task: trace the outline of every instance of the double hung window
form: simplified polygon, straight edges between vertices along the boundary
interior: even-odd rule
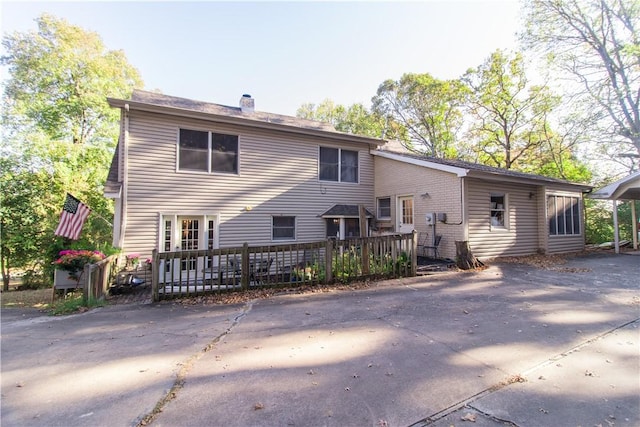
[[[391,198],[380,198],[377,200],[378,204],[377,208],[377,213],[378,219],[390,219],[391,217]]]
[[[324,147],[320,147],[319,154],[319,179],[323,181],[328,181],[358,183],[358,171],[359,167],[358,152],[354,151],[335,148]]]
[[[178,170],[185,171],[197,171],[211,173],[223,173],[238,174],[238,136],[198,130],[180,129],[178,145],[179,145],[178,156]]]
[[[505,194],[492,193],[490,197],[490,201],[491,205],[490,211],[491,227],[506,227],[506,223],[505,219],[507,210],[506,209],[506,198]]]

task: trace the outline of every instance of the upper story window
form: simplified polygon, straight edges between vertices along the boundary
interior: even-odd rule
[[[391,217],[391,198],[379,198],[377,201],[377,213],[378,219],[390,219]]]
[[[560,235],[578,235],[581,233],[580,220],[579,197],[559,196],[552,195],[547,197],[547,212],[549,224],[549,234],[553,236]]]
[[[324,147],[320,147],[319,154],[319,179],[325,181],[345,182],[358,183],[358,152],[354,151],[335,148]]]
[[[506,198],[505,194],[491,193],[490,200],[491,206],[490,211],[491,227],[506,227]]]
[[[178,164],[178,170],[200,171],[210,173],[225,173],[238,174],[238,136],[205,131],[180,129],[179,137]]]

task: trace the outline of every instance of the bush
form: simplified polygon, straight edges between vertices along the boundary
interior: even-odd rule
[[[19,290],[35,290],[50,287],[51,283],[41,270],[30,269],[26,271],[22,277],[22,282],[18,289]]]

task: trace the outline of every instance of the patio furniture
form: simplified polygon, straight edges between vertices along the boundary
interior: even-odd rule
[[[438,258],[438,248],[442,239],[442,235],[436,235],[433,244],[427,244],[428,242],[429,236],[426,236],[422,244],[417,246],[419,250],[426,258],[428,255],[428,250],[433,250],[434,258]]]

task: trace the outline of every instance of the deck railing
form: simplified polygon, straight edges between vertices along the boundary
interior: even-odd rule
[[[113,282],[117,271],[117,263],[118,259],[116,255],[112,255],[94,264],[88,264],[84,266],[84,271],[82,276],[83,282],[83,302],[86,306],[90,300],[97,300],[104,299],[108,292],[110,284]]]
[[[173,252],[152,252],[152,285],[154,301],[166,298],[191,296],[235,290],[240,291],[262,287],[289,287],[347,282],[376,278],[389,278],[415,276],[417,256],[416,252],[417,242],[416,233],[340,240],[332,239],[308,243],[255,246],[244,245],[239,247],[204,250],[188,250]]]

